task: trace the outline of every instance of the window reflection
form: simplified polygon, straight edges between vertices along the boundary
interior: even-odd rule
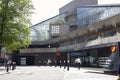
[[[105,6],[101,7],[97,6],[99,7],[88,7],[90,8],[87,7],[77,8],[77,12],[78,22],[78,27],[82,27],[87,25],[90,24],[91,24],[98,21],[103,20],[107,18],[117,14],[120,13],[120,7],[106,7],[108,6],[103,7]]]

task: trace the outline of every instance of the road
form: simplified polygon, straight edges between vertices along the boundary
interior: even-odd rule
[[[41,66],[43,67],[37,66],[25,66],[21,67],[17,67],[17,69],[13,71],[9,70],[11,71],[8,73],[4,72],[6,71],[1,69],[0,72],[0,80],[116,80],[117,78],[117,76],[115,75],[109,75],[105,74],[101,71],[97,71],[88,69],[86,68],[82,68],[79,70],[76,68],[70,68],[70,70],[68,71],[62,68],[58,67],[57,68],[55,67],[50,67],[46,66],[48,67]]]

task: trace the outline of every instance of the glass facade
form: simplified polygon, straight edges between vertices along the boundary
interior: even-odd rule
[[[80,27],[85,27],[87,25],[95,23],[99,21],[101,21],[110,17],[114,16],[118,14],[120,14],[120,5],[115,5],[111,6],[82,6],[78,8],[77,7],[77,17],[78,29],[82,28]],[[72,45],[74,44],[77,43],[81,44],[87,42],[91,41],[96,40],[97,43],[97,40],[99,37],[104,38],[112,37],[116,35],[116,30],[110,29],[112,30],[101,31],[99,34],[95,33],[90,34],[86,36],[83,35],[79,36],[77,37],[79,38],[75,38],[72,42],[72,44],[71,43],[70,45],[71,41],[68,41],[70,40],[60,43],[61,48],[62,47]],[[76,13],[72,13],[75,14],[76,14]],[[72,19],[71,17],[70,19]],[[85,37],[82,37],[83,36]]]
[[[51,38],[51,34],[50,36],[51,30],[50,31],[51,27],[51,24],[56,24],[58,21],[63,20],[64,20],[64,14],[60,14],[62,15],[58,15],[54,17],[42,22],[32,26],[31,28],[31,32],[30,37],[31,35],[31,41],[43,41]],[[58,30],[59,28],[58,27],[59,25],[59,23],[57,27],[56,25],[57,29],[57,33],[58,32],[60,31]],[[56,28],[55,28],[55,29],[56,29]]]
[[[77,21],[78,25],[79,28],[93,23],[100,21],[115,15],[120,13],[120,6],[87,6],[89,7],[86,6],[84,7],[77,8],[77,17],[78,23]]]
[[[77,24],[78,28],[80,28],[90,24],[93,24],[94,23],[105,19],[120,13],[120,6],[83,6],[78,8],[77,9]],[[31,29],[31,41],[43,41],[51,38],[51,36],[59,36],[61,27],[64,22],[69,23],[64,20],[66,17],[64,13],[59,15],[58,15],[42,22],[38,24],[32,26]],[[94,38],[96,39],[97,37],[93,37],[89,40],[93,40]],[[81,40],[77,41],[80,42],[81,42]],[[76,14],[75,12],[74,14]]]
[[[49,23],[47,22],[39,24],[38,24],[32,27],[31,28],[31,35],[30,33],[31,37],[31,41],[40,41],[45,40],[49,38]]]

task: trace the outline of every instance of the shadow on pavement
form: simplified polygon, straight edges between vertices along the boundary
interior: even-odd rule
[[[6,72],[4,73],[0,73],[0,75],[3,75],[10,74],[10,72]]]
[[[6,69],[0,69],[0,71],[4,71]]]
[[[94,73],[97,74],[95,73],[99,74],[103,74],[105,73],[97,72],[92,71],[88,71],[84,73]]]
[[[117,76],[117,73],[115,72],[108,72],[110,71],[106,72],[100,72],[92,71],[88,71],[84,73],[90,73],[101,74],[112,75]]]

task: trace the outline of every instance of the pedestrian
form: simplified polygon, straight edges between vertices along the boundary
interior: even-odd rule
[[[48,58],[47,65],[51,67],[51,60],[49,59]]]
[[[15,70],[16,68],[16,62],[12,62],[12,70]]]
[[[11,69],[12,64],[12,60],[8,60],[9,65],[9,69]]]
[[[6,64],[6,72],[9,72],[9,60]]]
[[[57,61],[55,59],[55,67],[57,67]]]
[[[79,58],[75,59],[75,63],[76,63],[79,70],[80,70],[81,64],[81,59],[78,57]]]

